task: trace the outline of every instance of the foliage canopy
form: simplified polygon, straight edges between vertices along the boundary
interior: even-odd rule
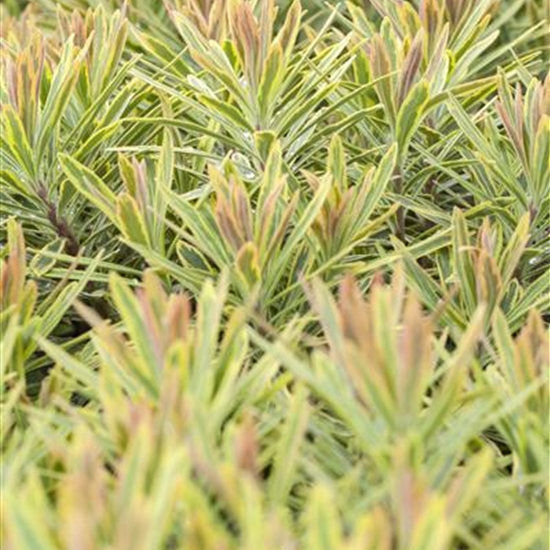
[[[548,538],[550,245],[550,78],[548,74],[548,14],[543,0],[367,0],[361,1],[279,0],[31,0],[26,7],[12,0],[0,6],[0,239],[0,357],[2,541],[6,549],[332,549],[411,550],[458,549],[544,550]]]

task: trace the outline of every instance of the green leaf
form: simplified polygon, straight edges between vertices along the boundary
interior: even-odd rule
[[[135,200],[128,193],[123,193],[117,197],[116,204],[117,220],[125,237],[131,241],[141,245],[150,246],[150,241],[148,231],[146,227],[144,218]]]
[[[279,440],[273,465],[273,471],[269,481],[269,489],[270,499],[275,503],[283,505],[288,497],[289,493],[292,488],[292,482],[300,465],[300,451],[308,422],[309,408],[307,401],[307,393],[302,385],[298,387],[291,398],[288,415]]]
[[[331,140],[329,148],[327,167],[332,176],[334,181],[342,191],[347,188],[346,165],[345,156],[342,141],[336,133]]]
[[[76,189],[80,193],[103,213],[111,222],[116,223],[116,196],[106,184],[91,170],[68,155],[62,154],[58,157],[65,174],[71,183]]]
[[[424,79],[412,87],[400,108],[397,116],[396,127],[396,138],[400,163],[406,159],[410,143],[421,121],[425,114],[425,108],[429,99],[429,85]]]
[[[258,91],[258,100],[262,125],[269,124],[268,116],[273,110],[276,99],[281,90],[280,86],[282,78],[283,58],[283,51],[281,45],[275,44],[271,48],[266,60]]]
[[[114,302],[135,347],[149,380],[159,380],[162,366],[161,350],[155,347],[152,335],[149,328],[153,322],[151,318],[152,311],[148,310],[144,311],[140,306],[138,301],[125,281],[117,274],[111,272],[110,279],[110,287]]]
[[[219,116],[230,124],[234,124],[238,128],[247,130],[251,132],[254,130],[248,121],[239,110],[231,105],[226,101],[222,101],[208,96],[202,95],[200,98],[201,102],[214,112],[218,113]]]
[[[34,150],[36,163],[38,164],[44,155],[46,147],[61,119],[61,115],[66,108],[71,97],[71,93],[76,83],[78,77],[80,64],[82,55],[87,49],[90,43],[89,40],[78,57],[71,39],[65,45],[62,51],[60,60],[53,75],[51,84],[46,101],[42,110],[38,132],[36,138]]]

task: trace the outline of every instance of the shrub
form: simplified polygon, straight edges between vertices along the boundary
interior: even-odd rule
[[[2,463],[2,541],[7,549],[281,548],[403,550],[460,549],[545,549],[548,536],[550,243],[550,80],[547,74],[548,22],[542,0],[382,0],[323,3],[318,1],[200,0],[145,1],[34,0],[0,6],[2,52],[0,156],[1,206],[0,342]]]

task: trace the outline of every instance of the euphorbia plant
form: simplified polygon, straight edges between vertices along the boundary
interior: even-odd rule
[[[547,68],[545,62],[548,23],[542,2],[526,0],[379,0],[324,3],[313,0],[59,0],[34,0],[0,5],[0,325],[2,546],[25,550],[68,548],[100,549],[259,548],[407,550],[458,549],[544,550],[548,519],[548,374],[550,153]]]

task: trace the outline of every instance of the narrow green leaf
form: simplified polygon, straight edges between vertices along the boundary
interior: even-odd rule
[[[59,159],[64,172],[68,179],[77,190],[80,193],[99,209],[110,221],[116,223],[116,196],[102,180],[91,170],[68,155],[60,154]]]

